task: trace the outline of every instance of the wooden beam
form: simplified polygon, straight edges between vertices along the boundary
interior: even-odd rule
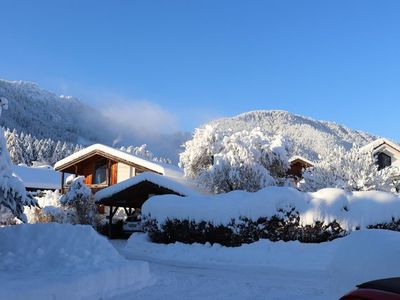
[[[64,181],[65,173],[63,172],[61,172],[61,194],[64,194]]]
[[[113,206],[110,206],[109,209],[109,218],[108,223],[109,221],[108,235],[111,240],[112,237],[112,224],[113,212],[112,214],[113,210]]]
[[[111,161],[109,158],[107,161],[107,185],[110,186],[111,184],[111,177],[112,179],[111,174],[112,173],[111,166]]]

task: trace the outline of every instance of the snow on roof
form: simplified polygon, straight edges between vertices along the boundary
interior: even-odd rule
[[[189,182],[182,178],[177,177],[165,176],[150,172],[145,172],[138,175],[111,186],[103,189],[99,191],[95,194],[95,198],[96,202],[109,197],[141,182],[147,181],[168,189],[173,191],[183,196],[194,196],[202,194]]]
[[[123,160],[129,162],[133,164],[139,165],[156,172],[160,173],[164,175],[169,172],[174,172],[174,166],[169,166],[165,164],[153,162],[133,155],[123,151],[101,144],[94,144],[77,152],[59,161],[55,165],[55,169],[60,170],[79,160],[83,157],[88,155],[97,153],[102,152],[111,156],[115,157],[116,159]]]
[[[47,189],[60,189],[61,184],[60,179],[61,181],[61,176],[59,172],[45,168],[39,168],[23,166],[13,165],[12,168],[14,174],[22,180],[26,188]]]
[[[291,163],[296,160],[300,160],[306,162],[306,163],[311,165],[312,167],[315,163],[301,156],[292,156],[289,160],[288,159],[289,163]]]
[[[400,153],[400,145],[389,140],[385,138],[378,138],[372,142],[360,148],[361,151],[368,152],[374,152],[374,150],[381,146],[385,144],[392,148],[398,152]]]

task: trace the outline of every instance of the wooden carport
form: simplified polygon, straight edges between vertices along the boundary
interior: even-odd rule
[[[157,195],[171,194],[180,196],[184,196],[175,191],[159,185],[148,180],[144,180],[137,183],[126,188],[116,192],[95,202],[98,204],[110,207],[109,208],[109,217],[108,215],[109,223],[108,230],[110,239],[113,235],[112,231],[113,217],[119,208],[123,208],[125,212],[128,216],[132,214],[134,209],[141,209],[143,203],[147,200],[152,196]]]

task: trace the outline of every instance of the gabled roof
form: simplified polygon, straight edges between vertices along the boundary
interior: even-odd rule
[[[301,161],[305,163],[311,165],[309,166],[314,166],[315,163],[301,156],[292,156],[292,157],[288,159],[289,163],[292,163],[297,161]]]
[[[13,165],[12,168],[14,174],[22,180],[26,188],[35,189],[40,189],[44,190],[46,189],[51,190],[60,189],[61,185],[61,181],[60,180],[61,176],[59,172],[52,170],[44,168],[40,168],[23,166]]]
[[[121,182],[111,186],[103,189],[99,191],[95,194],[95,202],[101,202],[101,201],[111,197],[141,183],[146,182],[150,183],[154,185],[173,192],[179,195],[184,196],[188,196],[201,195],[189,182],[186,182],[182,179],[165,176],[150,172],[145,172],[143,173],[125,180]]]
[[[94,144],[77,152],[59,161],[55,165],[55,170],[59,171],[64,170],[70,167],[75,164],[95,155],[100,155],[109,158],[118,162],[122,162],[133,166],[137,165],[145,168],[151,171],[159,173],[164,175],[170,171],[169,169],[174,169],[174,167],[165,166],[165,164],[156,163],[133,155],[117,149],[101,144]]]
[[[389,140],[385,138],[378,138],[372,142],[360,148],[360,150],[366,152],[370,152],[374,153],[378,148],[385,145],[393,150],[394,150],[399,153],[400,153],[400,145]]]

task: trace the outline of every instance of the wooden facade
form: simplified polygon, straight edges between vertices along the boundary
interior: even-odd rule
[[[116,184],[118,181],[118,164],[123,164],[134,168],[134,176],[140,173],[147,171],[158,173],[153,170],[144,167],[100,151],[96,151],[94,152],[79,158],[57,169],[61,172],[62,193],[64,193],[66,187],[65,184],[65,173],[73,174],[77,176],[84,176],[84,182],[92,191],[94,193],[106,187]],[[96,173],[100,169],[105,172],[102,177],[102,172]],[[104,180],[99,181],[99,177]]]
[[[298,179],[302,178],[302,174],[303,170],[313,166],[310,162],[303,160],[300,158],[296,158],[290,162],[290,167],[288,171],[287,170],[287,175],[296,179]]]

